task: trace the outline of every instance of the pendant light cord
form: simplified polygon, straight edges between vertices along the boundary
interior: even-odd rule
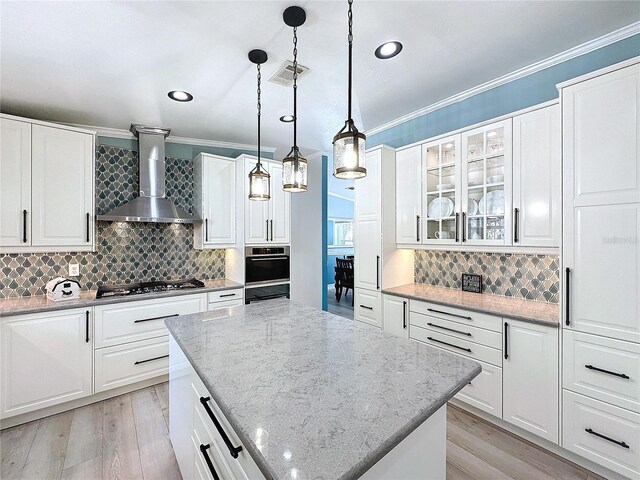
[[[352,122],[352,55],[353,35],[352,31],[353,23],[353,15],[352,8],[353,0],[348,0],[348,25],[349,29],[348,38],[349,73],[348,86],[348,118],[349,122]]]
[[[293,113],[294,117],[294,123],[293,128],[294,132],[294,149],[297,149],[297,79],[298,75],[297,52],[297,27],[293,27],[293,82],[294,104],[294,109]]]
[[[257,165],[260,166],[261,164],[261,160],[260,155],[261,149],[260,144],[261,146],[261,127],[260,129],[261,121],[261,65],[257,63],[257,123],[258,127],[257,138],[258,149],[257,152],[258,160]]]

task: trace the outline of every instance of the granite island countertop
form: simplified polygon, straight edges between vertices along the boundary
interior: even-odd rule
[[[165,324],[256,463],[267,478],[353,479],[359,477],[441,407],[481,371],[479,363],[423,344],[390,335],[377,328],[283,299],[277,299],[232,308],[227,311],[213,311],[165,319]]]
[[[382,293],[440,304],[510,318],[558,328],[560,321],[560,310],[558,304],[541,302],[517,298],[501,296],[483,293],[479,294],[455,289],[424,284],[414,283],[391,288],[383,289]]]
[[[36,313],[77,308],[84,308],[110,304],[154,299],[175,296],[195,294],[239,288],[244,288],[242,284],[226,279],[213,279],[204,281],[206,287],[145,294],[95,299],[97,290],[81,291],[79,299],[59,301],[57,302],[49,300],[45,295],[27,296],[12,298],[0,299],[0,317],[6,317],[16,315]]]

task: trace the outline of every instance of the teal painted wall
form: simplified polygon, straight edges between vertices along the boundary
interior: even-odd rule
[[[169,139],[165,144],[165,156],[190,160],[194,159],[199,153],[208,153],[233,158],[243,154],[256,155],[257,150],[248,150],[227,148],[173,143]],[[98,136],[98,144],[120,147],[130,150],[138,151],[138,142],[134,139],[126,139]],[[266,152],[262,152],[262,157],[272,159],[274,153]]]
[[[503,85],[416,118],[368,137],[367,148],[382,144],[388,145],[395,148],[413,143],[526,108],[541,103],[558,98],[559,93],[556,84],[640,55],[640,33],[628,38]]]

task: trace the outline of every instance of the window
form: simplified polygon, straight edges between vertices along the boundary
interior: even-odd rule
[[[349,220],[343,221],[339,220],[335,220],[334,223],[333,234],[334,232],[333,241],[333,245],[338,246],[353,246],[353,221]]]

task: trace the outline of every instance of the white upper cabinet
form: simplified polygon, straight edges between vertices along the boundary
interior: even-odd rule
[[[511,187],[512,166],[511,119],[503,121],[462,133],[462,229],[461,236],[462,242],[468,245],[510,245],[512,192]]]
[[[94,175],[95,137],[93,133],[74,128],[2,116],[2,153],[0,169],[2,187],[1,198],[1,253],[13,253],[71,251],[92,251],[94,246]]]
[[[514,245],[529,247],[559,247],[561,239],[561,176],[562,172],[561,161],[561,144],[560,109],[558,105],[548,107],[517,116],[513,118],[513,233],[512,240]]]
[[[245,173],[243,198],[245,211],[245,243],[249,245],[272,244],[290,244],[291,193],[282,190],[282,180],[283,170],[281,164],[262,160],[263,167],[270,175],[271,199],[267,201],[253,201],[248,199],[249,187],[248,174],[255,167],[257,159],[253,157],[245,157]]]
[[[222,248],[232,246],[236,244],[236,163],[234,159],[207,154],[200,154],[194,161],[195,203],[198,215],[202,218],[203,222],[194,226],[194,247],[199,248]]]
[[[420,224],[422,217],[422,185],[421,146],[418,145],[396,152],[396,244],[420,244]]]
[[[30,221],[32,213],[31,208],[31,124],[6,118],[1,118],[0,167],[0,244],[4,247],[29,245],[31,241]]]

